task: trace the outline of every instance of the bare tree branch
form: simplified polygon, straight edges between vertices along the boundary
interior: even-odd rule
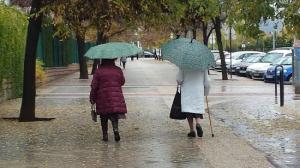
[[[115,32],[111,33],[109,37],[112,37],[116,35],[120,34],[128,29],[126,28],[124,28],[120,30]]]

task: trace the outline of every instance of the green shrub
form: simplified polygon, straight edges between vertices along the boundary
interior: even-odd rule
[[[41,83],[45,83],[43,82],[47,81],[47,78],[44,70],[42,66],[45,64],[40,60],[38,58],[36,61],[36,81]]]
[[[2,82],[4,78],[12,82],[12,87],[14,96],[20,96],[22,93],[23,64],[24,60],[25,48],[27,28],[28,23],[27,16],[13,7],[9,7],[0,2],[0,92],[2,92]]]

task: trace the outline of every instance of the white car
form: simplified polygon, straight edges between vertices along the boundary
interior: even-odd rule
[[[148,58],[156,56],[151,52],[147,51],[144,51],[143,54],[145,58]]]
[[[252,64],[253,65],[248,66],[246,71],[247,75],[253,79],[263,79],[263,76],[264,74],[273,62],[277,59],[282,58],[280,57],[292,56],[292,50],[288,49],[284,50],[273,50],[269,52],[262,58],[261,62]]]
[[[214,56],[214,60],[217,61],[219,58],[220,60],[220,57],[219,50],[211,50],[211,52],[212,52]],[[223,51],[226,58],[230,53],[228,51]]]
[[[214,64],[210,67],[213,69],[215,69],[216,65],[216,61],[220,59],[220,55],[219,50],[211,50],[212,54],[213,52],[214,58]],[[227,55],[231,54],[227,51],[223,51],[225,58],[229,56]]]
[[[261,54],[264,52],[254,51],[239,51],[237,52],[233,52],[231,55],[232,59],[230,59],[230,55],[229,54],[226,58],[225,56],[226,67],[229,68],[230,68],[230,61],[232,64],[233,65],[240,62],[244,59],[252,55],[257,54]],[[220,70],[222,69],[221,66],[221,61],[220,59],[216,61],[216,65],[215,68],[216,70]]]

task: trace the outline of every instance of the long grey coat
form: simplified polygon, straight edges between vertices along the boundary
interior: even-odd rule
[[[196,71],[180,70],[179,68],[179,71],[177,75],[177,83],[182,86],[181,87],[181,98],[182,112],[192,113],[203,114],[205,113],[205,102],[204,96],[207,96],[209,92],[210,87],[208,74],[207,70],[203,71]]]

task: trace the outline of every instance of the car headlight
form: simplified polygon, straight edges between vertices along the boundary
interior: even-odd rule
[[[283,72],[286,73],[287,73],[287,70],[285,68]]]

